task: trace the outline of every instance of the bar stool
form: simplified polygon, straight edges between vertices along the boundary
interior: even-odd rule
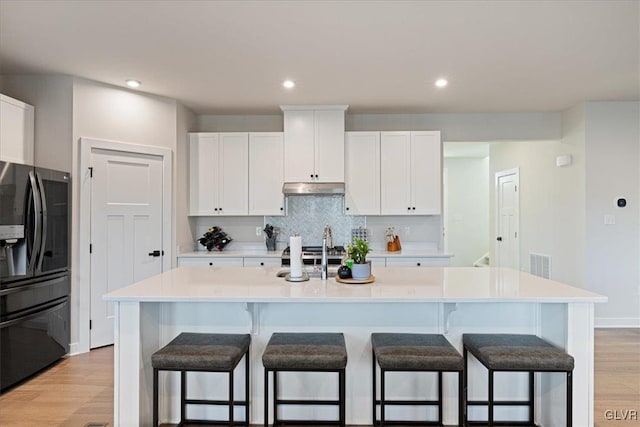
[[[491,427],[495,425],[516,425],[535,426],[534,418],[535,402],[535,372],[566,372],[566,426],[572,426],[572,374],[574,366],[574,360],[572,356],[548,342],[534,335],[502,334],[463,334],[463,355],[465,364],[464,385],[465,400],[469,406],[488,406],[488,421],[472,421],[464,420],[469,424],[487,424]],[[499,371],[522,372],[529,372],[529,399],[525,401],[494,401],[494,373]],[[467,387],[468,351],[488,369],[488,401],[467,401]],[[494,421],[494,406],[528,406],[528,421]]]
[[[214,424],[226,423],[226,421],[200,420],[185,419],[186,405],[227,405],[229,410],[228,422],[229,426],[238,425],[249,425],[249,388],[250,368],[249,351],[251,339],[250,335],[234,334],[182,333],[164,347],[153,354],[151,359],[154,372],[153,381],[153,426],[158,426],[158,379],[159,371],[181,371],[181,407],[180,426],[185,423]],[[191,371],[227,373],[229,385],[228,400],[214,400],[190,399],[186,398],[187,378],[186,373]],[[234,370],[244,356],[245,360],[245,401],[234,401]],[[245,420],[241,422],[234,422],[234,406],[245,406]]]
[[[264,388],[265,403],[264,426],[268,427],[269,397],[269,372],[273,372],[273,395],[274,427],[280,423],[309,424],[317,425],[326,424],[345,426],[345,369],[347,362],[347,355],[344,337],[343,333],[274,333],[269,340],[262,357],[263,364],[265,369]],[[338,373],[338,400],[302,400],[278,399],[278,372],[331,372]],[[278,405],[337,405],[339,409],[339,421],[313,420],[278,420]]]
[[[458,372],[458,406],[459,426],[463,421],[463,386],[462,381],[463,359],[459,352],[453,347],[443,335],[435,334],[379,333],[372,333],[371,338],[372,347],[373,421],[374,426],[384,426],[388,424],[417,425],[435,425],[442,426],[443,412],[442,398],[443,394],[443,372]],[[438,400],[395,400],[387,399],[385,395],[385,376],[386,372],[438,372]],[[385,410],[386,405],[438,406],[438,419],[434,421],[394,421],[386,419]],[[377,398],[377,378],[376,362],[380,367],[380,399]],[[377,411],[380,405],[380,419],[378,422]]]

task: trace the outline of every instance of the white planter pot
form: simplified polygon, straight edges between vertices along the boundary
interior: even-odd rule
[[[371,261],[368,261],[364,264],[353,264],[351,269],[352,273],[352,278],[358,280],[363,280],[368,279],[371,275]]]

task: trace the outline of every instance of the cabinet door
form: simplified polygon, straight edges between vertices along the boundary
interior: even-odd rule
[[[450,258],[436,257],[396,257],[392,258],[388,257],[386,261],[386,267],[427,267],[450,266]]]
[[[206,255],[202,257],[178,257],[178,267],[189,266],[199,266],[222,267],[243,267],[243,258],[225,257],[207,256]]]
[[[218,162],[219,150],[219,139],[218,134],[212,133],[193,133],[189,135],[190,139],[189,167],[190,181],[190,205],[189,214],[193,216],[214,215],[218,215],[219,199],[218,201],[219,178]]]
[[[284,111],[284,178],[285,182],[308,182],[315,179],[314,160],[314,140],[315,136],[314,111]]]
[[[248,133],[220,133],[219,169],[220,173],[219,201],[218,212],[222,215],[248,215],[248,166],[249,162],[248,139]]]
[[[345,200],[345,215],[380,215],[380,132],[347,132],[345,136],[345,185],[346,189]]]
[[[403,215],[410,214],[412,210],[410,182],[411,178],[410,163],[410,132],[381,132],[381,215]]]
[[[277,267],[281,266],[281,259],[278,257],[273,257],[269,258],[244,258],[244,267],[254,267],[252,268],[261,267]]]
[[[12,98],[4,95],[0,95],[0,161],[34,165],[34,107]]]
[[[441,151],[440,132],[434,131],[427,132],[411,132],[411,173],[412,213],[424,215],[440,215],[441,211]]]
[[[344,130],[345,126],[344,121],[344,111],[323,110],[315,112],[315,153],[314,151],[316,181],[321,182],[344,182]]]
[[[273,216],[284,215],[284,199],[282,191],[284,172],[283,158],[284,154],[284,147],[283,134],[279,132],[268,133],[249,133],[249,215],[266,215]]]

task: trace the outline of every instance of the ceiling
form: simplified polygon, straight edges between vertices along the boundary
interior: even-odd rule
[[[198,114],[278,114],[280,104],[349,104],[351,113],[410,113],[559,111],[588,100],[639,100],[639,1],[236,1],[0,1],[0,74],[68,74],[120,86],[129,78],[142,80],[144,92],[175,98]],[[438,90],[433,83],[439,76],[449,79],[448,87]],[[289,92],[280,85],[288,77],[298,84]]]

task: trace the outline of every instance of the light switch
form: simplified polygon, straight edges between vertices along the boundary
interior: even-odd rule
[[[261,236],[262,232],[262,228],[260,226],[256,226],[256,236],[259,237]]]
[[[615,215],[607,214],[605,215],[604,216],[604,224],[607,225],[615,225]]]

